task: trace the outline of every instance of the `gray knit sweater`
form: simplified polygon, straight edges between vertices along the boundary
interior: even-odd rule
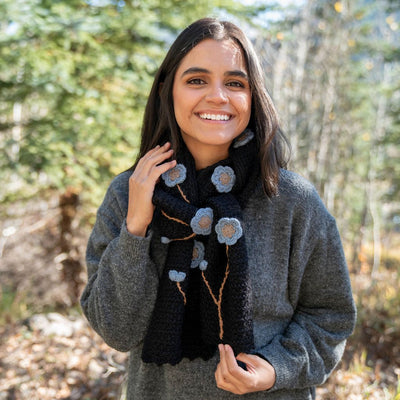
[[[294,173],[282,170],[278,196],[268,199],[264,194],[260,185],[250,199],[243,215],[243,224],[248,252],[253,298],[254,338],[257,352],[274,366],[276,373],[276,384],[268,391],[242,395],[243,399],[290,400],[315,398],[315,386],[325,381],[342,356],[346,339],[351,333],[354,327],[356,313],[351,291],[347,267],[335,221],[327,211],[312,185]],[[125,221],[128,205],[128,180],[131,172],[125,172],[114,179],[97,214],[97,219],[87,247],[87,264],[89,279],[81,300],[83,310],[92,326],[110,346],[120,351],[130,351],[130,361],[127,396],[129,400],[204,400],[233,399],[239,397],[216,387],[214,374],[218,361],[218,354],[208,361],[197,359],[191,362],[185,359],[175,366],[147,364],[141,361],[142,343],[156,298],[158,284],[166,254],[166,244],[161,244],[156,232],[149,232],[146,238],[132,236],[127,230]]]

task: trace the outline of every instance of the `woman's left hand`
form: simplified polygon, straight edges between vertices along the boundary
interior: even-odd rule
[[[242,394],[266,390],[270,389],[274,385],[276,377],[274,369],[272,365],[262,358],[256,355],[241,353],[235,358],[232,348],[228,345],[219,344],[220,360],[215,373],[215,377],[218,388],[237,394]],[[247,371],[238,365],[237,360],[246,363]]]

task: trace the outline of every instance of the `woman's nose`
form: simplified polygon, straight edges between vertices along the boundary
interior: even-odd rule
[[[209,92],[208,92],[206,97],[207,101],[217,103],[224,103],[228,102],[228,97],[224,86],[220,85],[210,85],[210,87]]]

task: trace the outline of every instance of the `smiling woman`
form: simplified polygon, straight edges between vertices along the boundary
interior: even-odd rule
[[[302,400],[315,398],[315,385],[322,383],[340,360],[346,339],[352,331],[355,319],[355,309],[340,239],[333,217],[329,214],[312,185],[296,174],[286,170],[285,140],[278,126],[276,112],[264,86],[262,71],[252,45],[238,27],[230,23],[207,18],[195,22],[181,33],[171,47],[156,75],[146,108],[142,131],[141,148],[135,165],[114,179],[99,210],[87,250],[88,283],[80,301],[85,314],[93,327],[109,345],[121,351],[130,351],[127,399],[204,400],[235,399],[237,394],[246,394],[246,399]]]
[[[251,93],[248,80],[246,63],[240,47],[234,42],[230,40],[217,41],[208,39],[201,42],[187,54],[176,71],[173,88],[173,101],[176,120],[181,130],[182,138],[195,160],[197,170],[204,168],[228,157],[229,148],[233,140],[245,130],[249,123],[251,112]]]

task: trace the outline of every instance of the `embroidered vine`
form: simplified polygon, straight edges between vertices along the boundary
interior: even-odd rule
[[[229,275],[229,268],[228,245],[226,245],[227,264],[226,266],[224,278],[221,284],[218,295],[218,299],[217,299],[212,290],[205,276],[204,270],[202,267],[202,277],[205,284],[213,300],[217,307],[218,311],[219,326],[220,328],[219,337],[222,341],[224,332],[223,328],[222,307],[222,300],[223,292],[227,279]]]

